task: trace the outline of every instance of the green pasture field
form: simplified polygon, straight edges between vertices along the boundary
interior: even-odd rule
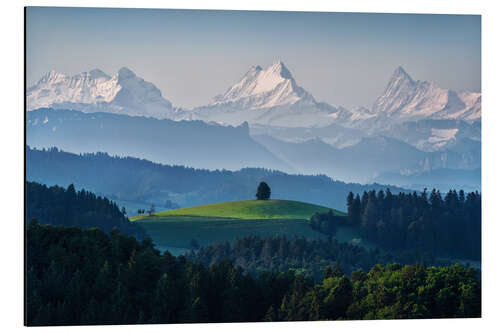
[[[327,237],[322,234],[311,229],[307,220],[316,212],[326,213],[330,208],[296,201],[282,200],[247,200],[243,201],[227,202],[163,211],[151,216],[147,215],[135,216],[130,220],[143,226],[159,247],[166,247],[189,248],[192,240],[196,240],[199,245],[203,246],[226,241],[231,242],[237,238],[241,238],[253,235],[264,236],[271,236],[284,234],[288,237],[297,236],[315,239]],[[331,210],[337,215],[346,215],[340,211]]]

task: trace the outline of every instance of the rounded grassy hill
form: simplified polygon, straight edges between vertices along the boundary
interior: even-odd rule
[[[265,236],[283,234],[290,236],[302,236],[310,238],[320,238],[324,236],[310,228],[308,220],[316,212],[323,213],[328,212],[330,208],[298,201],[284,200],[246,200],[240,201],[226,202],[162,211],[151,216],[147,214],[133,217],[129,219],[139,224],[145,228],[148,233],[159,246],[170,250],[170,247],[187,248],[191,240],[195,240],[201,245],[213,244],[218,241],[231,241],[235,239],[251,235]],[[344,213],[331,209],[335,215],[345,215]]]
[[[182,216],[189,217],[202,217],[219,218],[242,219],[308,219],[316,212],[324,213],[331,209],[326,207],[302,202],[287,200],[245,200],[243,201],[238,201],[217,203],[163,211],[152,216],[146,215],[137,216],[130,219],[134,221],[161,219],[163,217],[178,217]],[[331,210],[337,215],[345,215],[335,210]]]

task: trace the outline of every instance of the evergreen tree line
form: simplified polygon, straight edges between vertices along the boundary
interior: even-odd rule
[[[429,194],[426,189],[418,195],[415,191],[411,194],[401,193],[394,196],[389,189],[385,191],[375,191],[363,192],[362,196],[354,196],[352,192],[347,196],[348,222],[354,227],[359,228],[364,237],[387,249],[394,250],[419,250],[439,256],[480,260],[481,256],[481,196],[477,191],[465,194],[463,190],[450,190],[443,198],[439,190],[433,189]]]
[[[116,204],[105,197],[101,197],[85,190],[76,191],[74,185],[70,184],[67,189],[57,186],[48,187],[39,183],[27,181],[26,186],[26,222],[31,221],[34,217],[42,224],[60,225],[67,226],[75,226],[83,228],[99,227],[106,232],[110,232],[115,226],[123,232],[127,234],[133,235],[141,239],[146,236],[144,229],[137,225],[130,222],[124,214],[124,209],[120,210]]]
[[[418,252],[389,252],[376,249],[369,250],[361,246],[337,241],[330,236],[325,240],[314,240],[296,237],[288,238],[284,235],[263,238],[258,236],[251,236],[235,240],[232,245],[228,242],[219,242],[213,245],[202,247],[196,251],[191,251],[186,255],[189,260],[203,263],[207,267],[229,260],[253,276],[257,276],[260,271],[285,272],[290,270],[311,278],[315,281],[321,281],[324,277],[325,269],[330,266],[337,267],[347,274],[360,270],[367,272],[376,264],[400,263],[405,264],[424,263],[428,265],[437,265],[441,266],[450,265],[450,261],[438,260],[431,255]]]
[[[476,270],[458,265],[440,268],[417,265],[376,265],[367,273],[356,271],[347,278],[338,267],[328,267],[320,284],[300,274],[293,273],[261,272],[255,277],[226,261],[206,267],[180,256],[176,258],[166,251],[163,255],[155,249],[150,237],[139,242],[132,236],[127,236],[114,229],[108,234],[97,228],[85,230],[76,227],[42,226],[34,220],[27,226],[26,293],[26,323],[31,326],[58,325],[160,323],[277,321],[288,320],[309,320],[479,317],[481,312],[481,289]]]

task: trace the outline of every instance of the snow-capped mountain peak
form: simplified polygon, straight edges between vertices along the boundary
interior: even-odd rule
[[[405,93],[409,90],[413,88],[415,84],[415,82],[405,70],[400,66],[398,66],[393,73],[386,87],[384,94],[391,95],[391,94],[400,93],[400,92]]]
[[[405,80],[413,83],[414,81],[411,77],[405,70],[402,66],[398,66],[394,71],[391,77],[391,80],[389,81]]]
[[[468,109],[473,107],[475,100],[477,100],[477,93],[464,92],[458,95],[455,91],[441,88],[436,83],[425,81],[415,81],[410,76],[400,65],[393,73],[382,95],[377,98],[372,108],[372,114],[386,118],[392,122],[397,122],[411,120],[417,120],[426,118],[441,119],[454,119],[461,118],[465,114],[470,114],[469,118],[472,120],[476,117],[480,117],[480,111],[475,110],[469,112]]]
[[[150,116],[158,118],[171,118],[175,112],[170,102],[162,97],[160,90],[155,86],[139,77],[130,69],[123,67],[115,75],[110,76],[99,69],[94,69],[88,72],[84,72],[71,76],[51,71],[46,74],[35,84],[27,90],[27,107],[28,111],[44,107],[73,109],[88,112],[96,112],[100,111],[142,116]]]
[[[267,71],[275,74],[285,79],[289,79],[294,80],[291,73],[285,65],[281,60],[274,62],[267,70]]]
[[[276,61],[268,67],[264,69],[260,66],[253,66],[244,76],[241,80],[231,87],[223,94],[215,97],[212,105],[230,104],[237,107],[247,109],[255,109],[270,108],[283,105],[291,105],[300,101],[311,104],[316,103],[313,97],[302,88],[297,85],[291,73],[282,61]]]
[[[204,121],[238,125],[245,121],[252,125],[267,125],[287,127],[324,126],[336,121],[330,114],[339,111],[326,103],[318,103],[311,94],[297,84],[292,74],[283,61],[276,61],[265,68],[258,65],[250,67],[243,77],[221,95],[217,95],[209,105],[199,107],[179,115],[183,119],[196,119]]]
[[[66,103],[76,103],[91,104],[101,102],[111,102],[121,88],[117,83],[116,79],[110,77],[97,68],[89,72],[84,72],[71,76],[56,72],[52,70],[46,74],[34,85],[27,90],[27,102],[28,110],[44,107],[50,107],[55,104]]]

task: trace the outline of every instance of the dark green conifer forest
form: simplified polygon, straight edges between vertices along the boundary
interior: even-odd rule
[[[295,237],[288,238],[282,234],[281,236],[267,237],[251,236],[235,240],[233,244],[220,242],[209,246],[202,247],[198,250],[189,252],[187,258],[194,261],[200,262],[207,266],[229,260],[255,276],[262,271],[285,272],[290,270],[312,278],[317,282],[323,279],[325,270],[329,267],[337,267],[348,275],[357,270],[369,271],[375,264],[387,264],[396,263],[407,264],[424,263],[428,265],[448,266],[452,263],[447,260],[440,260],[428,253],[385,251],[377,249],[368,250],[361,246],[337,241],[330,236],[327,240],[313,240]]]
[[[97,196],[93,193],[85,190],[75,191],[75,187],[71,184],[65,189],[61,187],[57,186],[48,187],[39,183],[27,181],[26,186],[26,221],[29,222],[32,218],[36,218],[41,224],[45,224],[69,226],[84,228],[98,227],[106,232],[110,232],[114,227],[118,228],[121,232],[132,235],[140,239],[145,237],[145,231],[139,226],[130,222],[123,212],[116,204],[105,197]]]
[[[226,261],[207,267],[181,256],[177,258],[166,252],[162,255],[148,238],[138,241],[132,236],[127,236],[114,229],[108,234],[97,228],[85,230],[74,227],[41,225],[34,220],[27,226],[27,290],[26,294],[27,310],[26,323],[31,326],[56,325],[159,323],[280,321],[361,319],[479,317],[481,313],[481,290],[477,270],[459,265],[444,267],[427,267],[423,265],[375,265],[366,273],[359,269],[347,277],[336,267],[325,270],[325,277],[318,284],[311,278],[292,272],[261,272],[255,277]]]
[[[349,194],[347,198],[348,216],[348,223],[352,226],[359,228],[364,237],[389,250],[417,250],[430,253],[437,256],[481,260],[481,195],[477,192],[466,193],[462,190],[458,191],[451,190],[443,197],[439,191],[434,189],[429,193],[425,190],[419,194],[415,192],[408,194],[402,192],[396,195],[392,194],[390,190],[363,192],[362,196]]]

